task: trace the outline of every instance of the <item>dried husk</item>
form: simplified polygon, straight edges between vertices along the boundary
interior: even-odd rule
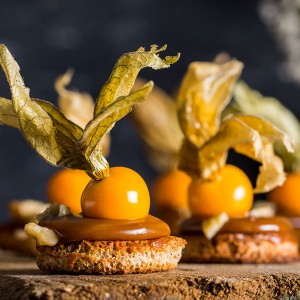
[[[256,114],[270,121],[283,131],[287,133],[294,141],[295,145],[295,152],[289,152],[281,143],[275,142],[274,146],[276,154],[281,158],[284,164],[284,167],[287,172],[300,172],[300,124],[295,115],[278,100],[272,97],[268,97],[264,96],[257,91],[252,89],[243,81],[239,81],[235,88],[233,101],[225,112],[227,114],[239,112],[242,113]]]
[[[183,139],[183,135],[178,122],[176,105],[175,101],[166,93],[161,89],[155,86],[152,92],[148,95],[146,100],[142,104],[135,108],[131,114],[131,116],[136,126],[138,132],[143,141],[146,146],[147,156],[154,169],[160,173],[164,173],[176,167],[178,159],[179,150]],[[137,78],[133,90],[140,88],[146,81],[140,78]]]
[[[58,77],[55,81],[55,89],[58,94],[58,106],[59,110],[63,113],[66,118],[70,120],[84,129],[88,122],[92,120],[95,105],[94,101],[92,97],[89,93],[70,90],[66,88],[70,83],[74,74],[74,70],[70,69],[63,74]],[[106,134],[102,140],[102,152],[103,156],[107,157],[110,151],[110,134]]]
[[[86,124],[93,118],[94,105],[95,105],[94,101],[92,97],[89,93],[69,90],[66,88],[70,83],[74,74],[74,70],[70,69],[63,74],[58,77],[55,81],[55,89],[58,94],[58,106],[60,110],[65,116],[65,117],[78,125],[82,128],[85,128]]]
[[[109,79],[101,90],[95,105],[93,118],[84,129],[69,120],[51,103],[40,100],[30,99],[29,90],[24,84],[19,67],[5,45],[0,45],[0,63],[9,84],[13,100],[8,105],[7,99],[1,99],[1,108],[0,123],[18,128],[29,143],[45,160],[54,165],[85,170],[94,180],[99,180],[109,175],[109,166],[102,152],[103,137],[110,131],[116,122],[130,112],[134,105],[141,102],[152,91],[153,83],[150,82],[138,90],[130,94],[132,88],[139,71],[146,66],[155,69],[166,68],[178,60],[179,55],[162,59],[157,54],[166,49],[166,45],[160,49],[155,46],[151,47],[150,51],[145,51],[142,47],[137,51],[123,55],[116,64]]]
[[[243,67],[243,63],[233,60],[223,64],[194,62],[190,64],[181,84],[177,98],[178,115],[180,125],[187,139],[196,147],[200,147],[213,136],[216,134],[219,129],[221,121],[220,114],[230,101],[233,88],[236,81],[240,75]]]
[[[185,137],[180,153],[179,167],[185,171],[194,178],[200,178],[205,181],[213,178],[216,172],[226,164],[228,152],[231,148],[237,152],[247,156],[261,163],[260,172],[258,176],[254,193],[266,192],[283,183],[285,179],[285,175],[282,161],[274,153],[273,146],[274,142],[280,142],[285,149],[290,152],[294,150],[294,145],[290,137],[271,123],[260,117],[249,115],[231,115],[222,120],[221,113],[229,102],[233,91],[234,84],[238,79],[242,65],[235,60],[223,63],[193,63],[189,68],[181,86],[178,100],[179,118]]]

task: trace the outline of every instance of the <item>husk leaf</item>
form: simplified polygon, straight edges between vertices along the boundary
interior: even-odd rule
[[[225,166],[227,158],[227,154],[230,148],[234,149],[235,151],[261,163],[260,172],[257,179],[255,193],[259,193],[266,192],[283,183],[285,179],[285,175],[282,161],[274,154],[273,147],[274,141],[282,141],[288,151],[293,151],[293,145],[292,141],[287,135],[270,123],[263,119],[256,116],[242,115],[238,115],[225,119],[222,123],[220,129],[216,135],[207,142],[204,146],[199,149],[195,148],[185,149],[184,153],[189,159],[182,160],[186,165],[179,164],[181,168],[189,170],[189,174],[195,178],[199,177],[205,180],[209,180],[221,168]],[[195,164],[192,166],[192,158]]]
[[[177,115],[176,103],[170,96],[161,89],[155,86],[153,90],[142,104],[136,107],[131,114],[131,116],[136,126],[138,133],[146,146],[147,153],[147,157],[151,165],[159,172],[166,172],[172,169],[177,165],[178,155],[183,138],[183,134],[180,128]],[[140,87],[145,83],[145,79],[137,78],[133,90],[135,90]]]
[[[55,82],[55,89],[58,94],[58,108],[66,118],[76,124],[82,128],[85,128],[89,121],[93,120],[93,115],[95,104],[92,97],[89,93],[70,90],[66,88],[70,83],[74,74],[74,70],[70,69],[63,74],[58,77]],[[102,139],[102,152],[103,156],[107,157],[110,151],[110,134],[105,134]],[[81,139],[82,135],[77,140]]]
[[[45,159],[52,164],[57,165],[62,158],[62,155],[57,144],[55,136],[55,130],[52,119],[39,105],[31,100],[29,93],[29,89],[25,86],[22,78],[20,74],[20,68],[8,50],[4,45],[0,45],[0,64],[4,72],[11,90],[13,107],[15,112],[18,117],[20,128],[24,137],[35,150]]]
[[[177,99],[178,114],[181,127],[187,139],[196,147],[200,147],[213,136],[217,133],[221,122],[220,117],[221,112],[230,100],[234,85],[241,73],[243,65],[240,61],[232,60],[223,64],[213,63],[194,62],[190,64],[181,84]]]
[[[239,112],[243,113],[256,114],[268,120],[290,136],[294,140],[295,146],[295,150],[293,153],[288,151],[281,143],[275,142],[275,151],[283,161],[285,170],[289,172],[300,171],[300,124],[296,116],[279,101],[272,97],[268,97],[264,96],[257,91],[252,89],[244,82],[240,81],[236,86],[234,93],[234,98],[228,109],[225,113]]]
[[[246,143],[246,148],[249,148],[251,152],[255,153],[255,155],[259,155],[262,147],[262,142],[258,132],[254,130],[248,126],[234,117],[222,123],[220,129],[216,135],[212,138],[198,151],[200,176],[204,179],[208,179],[216,172],[226,164],[227,154],[230,148],[234,148],[235,146],[240,144],[245,145]]]
[[[180,90],[185,92],[178,98],[180,122],[185,134],[185,139],[182,146],[180,154],[179,168],[185,171],[194,178],[200,178],[205,181],[213,178],[216,172],[226,164],[227,155],[230,148],[261,163],[260,172],[258,176],[254,192],[258,193],[266,192],[283,183],[285,179],[285,175],[282,162],[274,153],[273,146],[274,142],[280,142],[282,146],[288,151],[294,151],[294,146],[293,142],[288,135],[266,120],[260,117],[248,115],[230,115],[222,121],[221,114],[230,99],[234,82],[238,79],[237,74],[232,78],[228,76],[223,77],[224,65],[228,65],[231,61],[219,64],[213,63],[198,64],[193,63],[189,69]],[[215,74],[221,74],[223,81],[217,76],[211,77],[211,73],[204,71],[210,69],[210,65]],[[211,98],[202,96],[211,92]],[[203,87],[205,82],[207,91],[205,94]],[[223,83],[215,85],[216,80]],[[201,67],[205,70],[201,72]],[[227,84],[230,84],[230,90]]]
[[[143,101],[145,98],[151,91],[153,87],[153,82],[150,82],[143,87],[137,91],[125,97],[121,97],[107,107],[91,121],[87,125],[82,138],[80,141],[80,151],[85,157],[87,161],[92,160],[91,163],[94,162],[94,165],[96,167],[95,172],[106,172],[107,168],[103,168],[102,164],[106,165],[107,163],[104,158],[104,156],[101,160],[101,148],[102,150],[101,144],[102,140],[101,139],[105,134],[111,130],[115,123],[126,115],[131,111],[133,105],[137,104]],[[102,163],[98,165],[95,164],[98,161]],[[107,176],[108,174],[104,173],[102,176]],[[92,174],[91,173],[92,177],[96,174]]]
[[[0,124],[10,126],[20,130],[20,126],[19,121],[15,114],[15,112],[13,108],[12,101],[4,98],[2,97],[0,97]]]
[[[69,85],[72,79],[74,72],[72,69],[70,69],[56,79],[55,84],[55,89],[58,94],[58,106],[60,110],[64,115],[68,119],[82,128],[85,128],[86,125],[93,117],[94,108],[95,104],[91,95],[85,92],[73,91],[66,88],[67,85]]]
[[[261,193],[269,191],[279,185],[282,185],[285,179],[285,176],[283,164],[280,158],[275,155],[273,146],[275,142],[279,142],[286,150],[290,152],[294,151],[294,144],[292,139],[285,133],[271,123],[264,119],[257,116],[245,115],[235,115],[233,118],[238,120],[244,124],[257,132],[261,140],[262,147],[256,149],[249,143],[236,144],[233,148],[235,151],[261,163],[262,164],[259,169],[259,174],[256,183],[255,193]],[[232,119],[232,118],[225,119],[224,123]]]
[[[84,129],[69,120],[53,105],[45,101],[30,98],[29,89],[25,86],[19,71],[19,67],[5,45],[0,45],[0,64],[5,74],[11,90],[12,98],[11,104],[4,98],[0,99],[1,109],[0,122],[20,129],[25,138],[42,157],[50,163],[58,166],[62,165],[71,168],[81,169],[85,171],[95,180],[100,180],[109,174],[109,166],[102,153],[102,143],[104,135],[109,132],[117,120],[123,117],[131,110],[132,106],[142,101],[152,89],[153,83],[149,83],[139,90],[129,95],[132,85],[127,93],[123,83],[134,81],[139,70],[143,67],[150,66],[156,69],[163,68],[176,61],[179,56],[171,57],[161,60],[156,53],[165,49],[165,47],[158,50],[153,45],[148,53],[141,49],[136,52],[126,54],[123,58],[134,57],[130,59],[121,60],[122,64],[118,63],[111,76],[96,104],[94,117]],[[138,69],[136,61],[140,61]],[[119,72],[126,69],[126,72]],[[103,104],[98,103],[103,100]],[[124,78],[117,76],[126,76]]]
[[[134,85],[135,80],[140,70],[146,67],[150,67],[156,70],[158,69],[167,68],[174,63],[179,59],[180,55],[179,53],[175,56],[168,56],[163,59],[160,58],[158,53],[163,51],[168,47],[165,45],[159,50],[156,45],[152,45],[150,51],[145,51],[145,49],[141,47],[135,52],[124,54],[117,62],[108,80],[101,90],[97,100],[94,112],[94,116],[97,116],[102,110],[113,102],[120,97],[128,95],[132,89]]]

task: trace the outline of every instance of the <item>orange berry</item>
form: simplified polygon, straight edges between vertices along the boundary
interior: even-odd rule
[[[188,188],[191,182],[191,178],[185,172],[178,170],[173,170],[169,172],[158,177],[154,182],[152,186],[152,198],[157,206],[169,206],[175,209],[184,208],[188,208]]]
[[[193,181],[189,190],[189,201],[192,214],[207,217],[211,217],[225,211],[230,217],[244,216],[246,212],[251,209],[253,202],[253,189],[250,180],[242,170],[232,165],[226,165],[217,174],[214,180],[210,181]]]
[[[282,186],[279,186],[267,194],[267,199],[275,203],[278,207],[279,211],[283,212],[291,216],[300,216],[300,173],[288,173],[285,181]]]
[[[81,208],[80,201],[82,192],[88,183],[91,179],[84,171],[68,169],[64,169],[59,171],[51,177],[47,185],[47,194],[49,202],[54,203],[58,203],[63,204],[70,207],[71,211],[74,213],[81,213]]]
[[[85,189],[82,195],[81,203],[83,215],[92,218],[123,219],[137,219],[145,217],[148,215],[150,207],[150,197],[147,185],[141,176],[136,172],[128,168],[122,167],[111,167],[109,176],[99,181],[92,180]]]

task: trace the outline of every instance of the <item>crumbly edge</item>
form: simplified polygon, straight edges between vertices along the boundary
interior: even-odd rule
[[[53,247],[45,246],[37,246],[37,264],[40,269],[51,272],[65,272],[89,274],[118,274],[141,273],[145,273],[170,270],[176,268],[181,256],[186,243],[184,239],[171,236],[150,240],[130,241],[89,241],[85,240],[80,242],[64,243],[59,244]]]
[[[219,233],[211,241],[201,235],[183,235],[182,237],[187,240],[187,246],[182,257],[182,261],[187,262],[212,263],[282,263],[295,261],[299,260],[298,243],[288,239],[281,239],[283,237],[273,233],[259,234],[249,234]]]

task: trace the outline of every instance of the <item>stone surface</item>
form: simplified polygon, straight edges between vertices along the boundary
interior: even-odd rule
[[[3,251],[0,256],[0,299],[65,299],[168,299],[247,299],[300,299],[300,263],[277,265],[238,265],[216,264],[206,265],[180,264],[177,270],[152,274],[103,276],[47,274],[38,270],[34,260],[30,258],[16,256]]]

